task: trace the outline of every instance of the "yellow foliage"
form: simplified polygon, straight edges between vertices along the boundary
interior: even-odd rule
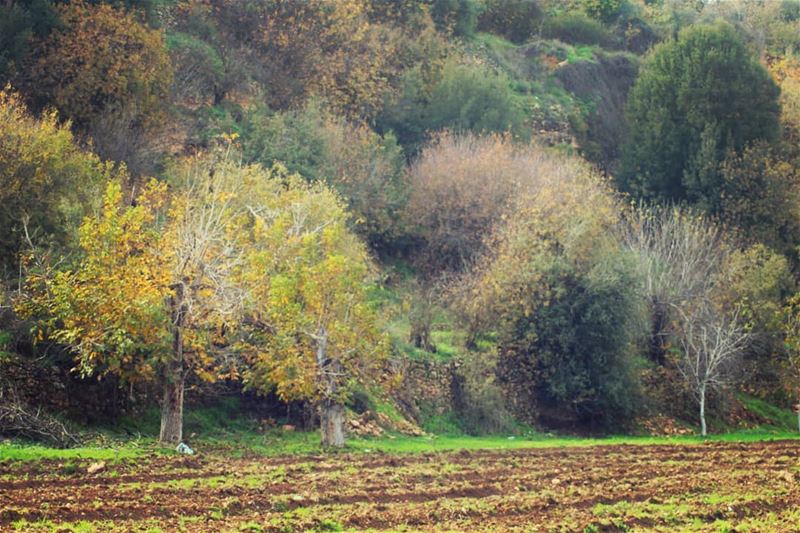
[[[80,1],[60,5],[59,12],[62,26],[44,40],[33,44],[33,62],[27,70],[26,86],[41,101],[51,103],[64,115],[80,125],[86,125],[103,114],[127,108],[135,110],[136,115],[145,126],[150,122],[159,120],[172,80],[172,66],[165,47],[163,32],[149,29],[139,22],[133,14],[103,3],[95,5]]]

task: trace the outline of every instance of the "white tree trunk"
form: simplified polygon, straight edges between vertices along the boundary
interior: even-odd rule
[[[705,386],[700,387],[700,393],[699,408],[701,427],[701,435],[706,437],[707,433],[707,428],[705,415],[705,411],[706,391]]]

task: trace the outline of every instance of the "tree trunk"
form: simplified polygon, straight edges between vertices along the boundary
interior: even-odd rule
[[[183,368],[177,370],[168,372],[164,379],[164,384],[161,411],[160,441],[165,444],[179,444],[182,440],[183,405],[184,393],[184,383]]]
[[[800,405],[798,405],[798,407],[796,411],[797,415],[798,423],[798,431],[800,431]]]
[[[665,365],[666,344],[665,339],[663,334],[668,322],[667,310],[657,301],[653,303],[653,310],[651,320],[650,358],[650,359],[660,365]]]
[[[700,392],[699,408],[701,427],[701,435],[706,437],[707,433],[707,428],[705,414],[705,387],[701,387]]]
[[[334,401],[328,400],[324,400],[320,406],[320,416],[322,443],[323,447],[343,447],[345,443],[344,430],[345,410],[343,405]]]
[[[163,372],[163,384],[161,412],[160,442],[167,444],[179,444],[182,440],[183,411],[185,374],[184,364],[183,329],[185,325],[186,309],[182,284],[177,284],[174,289],[176,294],[170,299],[170,305],[173,324],[172,341],[173,358],[166,365]]]
[[[340,362],[335,359],[329,359],[327,353],[327,331],[321,326],[316,336],[318,373],[322,392],[322,399],[319,404],[320,423],[322,443],[323,447],[344,447],[344,427],[345,409],[338,396],[338,386],[342,370]]]

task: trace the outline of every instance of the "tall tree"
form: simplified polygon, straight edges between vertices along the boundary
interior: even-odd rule
[[[250,333],[246,340],[248,368],[245,380],[248,385],[263,392],[274,390],[284,400],[306,400],[316,404],[320,414],[323,445],[341,447],[344,443],[344,403],[356,381],[365,377],[386,354],[386,343],[377,328],[377,318],[368,297],[372,277],[371,264],[364,245],[347,228],[347,214],[338,198],[321,184],[309,185],[299,177],[284,175],[281,181],[264,182],[267,192],[260,195],[262,202],[252,206],[252,243],[242,275],[242,285],[248,287],[246,330]]]
[[[214,348],[233,322],[239,300],[231,275],[242,249],[235,244],[239,234],[234,228],[239,212],[236,201],[244,170],[232,165],[197,158],[181,169],[176,194],[169,196],[166,184],[152,180],[131,206],[124,202],[120,183],[110,182],[99,214],[86,220],[79,231],[83,255],[74,267],[55,272],[33,273],[28,280],[28,291],[17,302],[17,309],[23,316],[42,317],[43,332],[73,348],[78,369],[82,376],[115,374],[125,382],[156,380],[162,385],[160,441],[170,444],[182,441],[184,380],[190,371],[207,380],[213,380],[219,367]]]
[[[752,141],[760,139],[774,139],[778,132],[779,107],[777,86],[762,66],[749,53],[732,26],[720,21],[710,25],[695,25],[681,32],[677,39],[656,46],[645,62],[640,75],[630,94],[627,109],[629,129],[623,152],[623,167],[617,181],[622,189],[647,199],[680,201],[686,200],[712,210],[718,207],[721,178],[718,166],[730,151],[739,151]]]

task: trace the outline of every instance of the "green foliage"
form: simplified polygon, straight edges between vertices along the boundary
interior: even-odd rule
[[[469,38],[474,35],[476,28],[481,8],[481,4],[476,0],[432,0],[430,8],[430,14],[439,29],[449,32],[457,36]]]
[[[111,165],[102,163],[97,156],[81,150],[67,125],[60,125],[56,113],[45,113],[38,119],[32,117],[15,93],[0,91],[0,205],[4,206],[0,213],[0,269],[17,264],[19,250],[29,248],[31,244],[38,246],[74,244],[77,228],[82,218],[95,202],[96,193],[113,173]],[[24,242],[30,237],[31,242]]]
[[[375,309],[368,297],[373,282],[371,261],[364,246],[346,226],[347,212],[335,194],[319,182],[310,185],[297,176],[286,175],[276,168],[277,178],[253,185],[261,190],[261,202],[252,205],[248,247],[237,281],[241,287],[248,287],[245,304],[247,317],[243,322],[245,336],[240,346],[248,363],[243,379],[247,386],[262,393],[274,391],[284,400],[334,401],[342,404],[358,380],[366,379],[386,354],[386,342],[378,330]]]
[[[520,195],[518,208],[507,215],[508,223],[497,231],[489,259],[476,270],[459,300],[481,332],[495,332],[499,356],[498,373],[516,413],[528,416],[532,422],[555,412],[567,420],[598,423],[607,426],[624,425],[635,406],[637,388],[634,374],[633,343],[638,337],[640,309],[634,266],[616,240],[612,230],[619,217],[616,200],[596,177],[577,166],[569,166],[557,176],[546,173],[528,195]]]
[[[356,232],[363,236],[373,248],[380,251],[385,250],[400,236],[402,231],[398,224],[399,212],[405,203],[404,184],[402,180],[403,157],[402,151],[391,134],[380,136],[364,125],[357,125],[335,117],[322,110],[319,103],[311,102],[302,109],[272,113],[262,107],[247,111],[242,131],[243,151],[246,159],[268,166],[278,162],[310,181],[323,181],[342,195],[346,200],[353,215],[351,223]]]
[[[634,290],[636,281],[631,267],[618,257],[609,259],[619,265],[600,265],[584,274],[579,273],[568,263],[558,260],[531,265],[541,277],[539,281],[553,296],[533,306],[529,314],[519,313],[504,317],[498,340],[501,352],[501,377],[520,385],[527,382],[526,396],[540,411],[557,410],[571,413],[584,423],[593,422],[610,427],[628,425],[631,414],[636,410],[637,390],[631,347],[634,340],[631,325],[638,321],[637,296]]]
[[[627,109],[629,132],[624,148],[623,167],[618,179],[621,188],[638,196],[650,199],[685,200],[710,208],[718,204],[721,180],[717,165],[730,150],[739,151],[748,143],[758,139],[774,139],[778,131],[778,89],[763,67],[750,55],[733,28],[727,24],[720,22],[711,25],[695,25],[682,32],[677,40],[658,45],[645,62],[640,76],[630,94]]]
[[[598,21],[579,12],[569,12],[564,14],[551,17],[547,19],[543,27],[543,35],[549,38],[557,39],[566,43],[576,43],[601,46],[607,48],[617,47],[619,43],[616,38]]]
[[[58,26],[58,17],[56,11],[48,0],[34,0],[27,2],[9,2],[0,6],[0,86],[12,78],[19,65],[24,62],[30,50],[30,39],[35,38],[43,38],[54,28]]]
[[[488,0],[485,9],[480,17],[479,28],[483,31],[502,36],[515,43],[522,43],[535,35],[542,22],[543,13],[535,0]]]
[[[579,0],[579,4],[584,11],[591,16],[603,21],[608,22],[614,19],[620,12],[625,4],[625,0]]]
[[[212,97],[219,92],[226,82],[226,66],[218,51],[210,44],[187,33],[173,32],[167,35],[166,44],[175,67],[175,85],[180,97],[201,100]]]
[[[389,104],[378,121],[379,130],[394,132],[400,144],[412,151],[416,150],[428,132],[433,132],[445,129],[462,132],[507,132],[522,133],[524,118],[511,90],[508,79],[504,74],[498,73],[479,63],[461,63],[451,59],[444,67],[439,78],[428,92],[424,81],[419,72],[412,70],[405,75],[400,96]]]

